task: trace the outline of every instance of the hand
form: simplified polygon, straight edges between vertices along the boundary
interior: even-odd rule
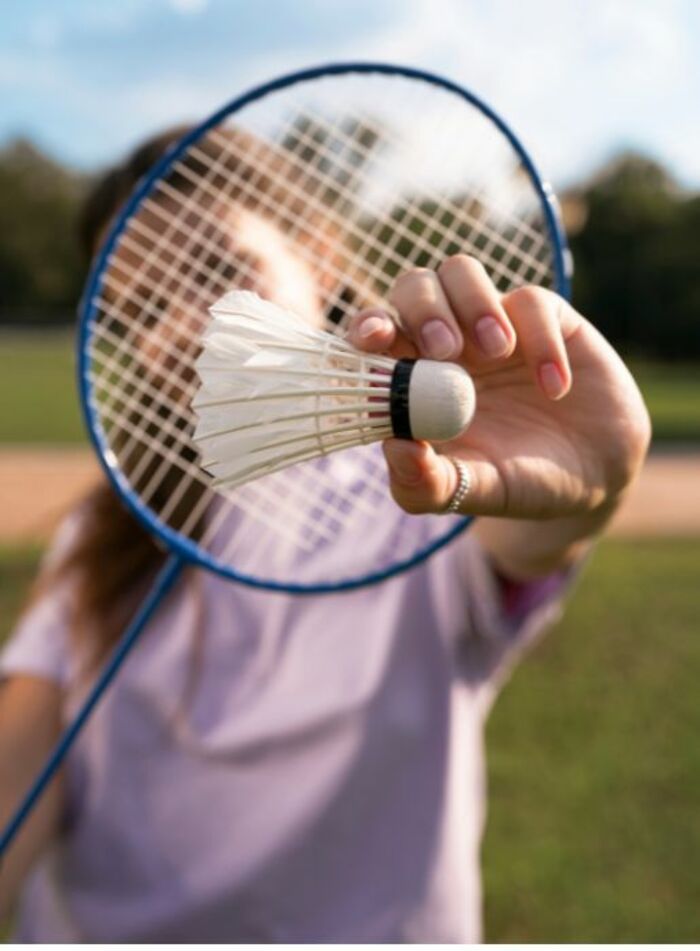
[[[436,272],[420,268],[401,274],[389,298],[399,317],[400,329],[386,311],[374,309],[357,314],[349,330],[350,339],[359,349],[401,356],[451,360],[464,366],[472,375],[478,395],[473,425],[459,438],[435,448],[426,443],[391,439],[384,444],[394,498],[408,513],[442,512],[455,491],[458,476],[449,456],[462,460],[469,466],[472,485],[460,509],[463,513],[522,519],[551,519],[592,512],[614,503],[641,467],[650,439],[650,420],[637,386],[619,356],[595,328],[554,292],[527,286],[501,296],[478,261],[463,254],[448,259]]]

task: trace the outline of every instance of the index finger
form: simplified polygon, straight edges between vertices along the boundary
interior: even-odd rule
[[[407,358],[414,358],[418,355],[415,347],[397,325],[388,312],[376,307],[372,307],[359,312],[351,318],[348,330],[348,339],[355,347],[366,352],[388,354],[396,359]]]

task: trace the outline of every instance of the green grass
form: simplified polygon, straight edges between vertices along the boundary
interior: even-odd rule
[[[669,365],[652,363],[631,362],[630,367],[646,399],[652,418],[655,442],[660,443],[678,441],[700,443],[700,364]]]
[[[83,443],[86,438],[80,415],[75,380],[73,342],[70,332],[37,332],[31,333],[3,333],[0,337],[0,443],[28,444],[37,442],[52,443]]]
[[[79,411],[74,375],[73,339],[71,333],[17,333],[4,333],[0,338],[0,443],[83,443],[85,435]],[[631,365],[648,402],[654,423],[654,437],[657,442],[684,441],[700,443],[700,365],[670,365],[636,362]]]
[[[625,542],[606,540],[590,565],[563,620],[518,668],[498,702],[488,726],[490,805],[484,855],[487,937],[492,942],[692,942],[700,939],[700,700],[700,539]],[[0,551],[0,636],[10,627],[37,564],[37,551]]]
[[[488,729],[491,806],[485,849],[487,933],[492,941],[547,942],[694,942],[700,940],[700,690],[700,539],[683,541],[606,542],[591,565],[559,629],[550,634],[518,672],[497,705]]]

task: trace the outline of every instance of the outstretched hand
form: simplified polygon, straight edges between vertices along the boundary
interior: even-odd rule
[[[413,514],[444,511],[457,486],[457,471],[450,457],[462,460],[469,468],[472,485],[459,511],[469,514],[528,519],[550,519],[592,512],[619,496],[641,467],[650,439],[650,422],[641,394],[620,357],[596,329],[555,292],[527,286],[501,296],[478,260],[462,254],[449,258],[437,271],[422,269],[408,271],[398,279],[390,297],[399,324],[385,311],[374,309],[356,314],[349,331],[350,340],[360,349],[403,357],[421,357],[458,362],[472,374],[477,392],[477,408],[473,424],[459,438],[435,448],[427,443],[390,439],[384,445],[393,494],[399,505]]]

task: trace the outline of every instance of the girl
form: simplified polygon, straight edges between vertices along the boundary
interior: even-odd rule
[[[621,360],[591,324],[553,293],[528,286],[501,296],[476,260],[457,254],[436,270],[410,270],[397,278],[390,302],[401,317],[401,331],[380,306],[359,312],[351,323],[351,340],[365,350],[461,361],[476,379],[480,400],[474,425],[441,456],[426,444],[389,440],[384,447],[394,499],[407,514],[434,513],[452,509],[481,516],[466,535],[416,568],[370,589],[309,598],[252,590],[193,569],[168,597],[0,869],[0,902],[4,910],[19,895],[18,940],[90,942],[398,942],[466,942],[480,939],[479,845],[484,816],[483,726],[500,682],[523,648],[557,616],[565,589],[641,467],[649,442],[649,421],[640,394]],[[32,601],[0,660],[0,820],[8,816],[82,697],[86,673],[104,656],[164,559],[164,554],[103,483],[62,527]],[[301,313],[318,318],[314,285],[323,282],[253,208],[243,208],[220,229],[260,292],[275,300],[292,281]],[[133,185],[180,132],[154,139],[98,185],[83,215],[83,241],[92,255]],[[183,518],[196,499],[184,498]]]

